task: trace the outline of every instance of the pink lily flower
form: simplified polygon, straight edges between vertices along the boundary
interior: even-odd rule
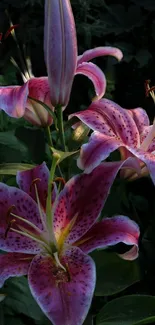
[[[26,82],[21,86],[8,86],[0,87],[0,109],[4,110],[9,117],[19,118],[24,117],[28,121],[34,125],[46,127],[52,124],[53,120],[51,116],[42,105],[29,98],[30,97],[45,103],[53,111],[53,107],[51,103],[49,85],[47,77],[41,77],[37,78],[33,77]]]
[[[53,112],[55,105],[62,105],[64,109],[68,103],[74,76],[77,74],[82,74],[88,77],[93,82],[97,99],[103,97],[106,89],[106,79],[104,74],[99,67],[87,61],[99,56],[109,55],[113,56],[120,61],[122,58],[122,53],[119,49],[111,47],[100,47],[84,52],[83,55],[77,56],[77,47],[76,32],[73,14],[69,0],[45,0],[45,17],[44,40],[44,49],[46,66],[47,66],[48,77],[42,77],[36,78],[30,76],[30,80],[27,73],[24,78],[25,84],[21,86],[8,86],[0,87],[0,109],[4,110],[9,116],[16,118],[23,117],[31,123],[35,125],[45,127],[51,125],[53,120],[51,116],[42,105],[31,99],[32,98],[45,103]]]
[[[122,242],[133,247],[121,257],[131,260],[138,256],[138,250],[139,228],[137,224],[125,216],[116,216],[112,218],[106,218],[99,222],[97,220],[108,195],[112,183],[119,169],[129,163],[118,162],[117,164],[102,164],[98,167],[89,175],[85,174],[75,176],[67,183],[56,199],[52,210],[53,220],[51,224],[52,229],[48,227],[48,223],[45,213],[45,203],[47,195],[47,187],[49,172],[44,163],[34,169],[17,173],[17,182],[20,189],[0,183],[0,248],[8,253],[0,256],[0,286],[2,286],[5,280],[10,277],[15,276],[28,275],[28,281],[32,294],[43,311],[54,325],[82,325],[90,306],[95,286],[96,278],[95,266],[93,260],[87,254],[97,248],[104,248]]]
[[[112,101],[107,99],[102,99],[92,103],[87,110],[76,113],[70,116],[76,116],[94,131],[91,136],[88,143],[83,145],[81,148],[80,156],[78,160],[78,167],[82,169],[87,173],[90,173],[95,167],[99,165],[101,161],[106,159],[111,153],[117,149],[119,149],[121,155],[121,159],[125,161],[129,157],[135,157],[135,159],[139,165],[139,170],[138,174],[132,170],[124,170],[122,173],[124,177],[129,177],[132,179],[143,176],[149,173],[154,183],[155,183],[155,123],[151,126],[146,112],[141,108],[139,108],[128,110],[121,107]]]

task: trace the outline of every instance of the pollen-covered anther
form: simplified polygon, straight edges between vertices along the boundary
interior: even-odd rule
[[[39,178],[35,178],[31,183],[29,193],[30,191],[30,195],[31,194],[33,186],[35,186],[38,181],[40,182],[42,180]]]
[[[6,220],[7,224],[9,224],[11,220],[12,216],[11,218],[11,212],[16,208],[15,205],[12,205],[8,208],[6,216]]]
[[[4,237],[6,239],[9,231],[10,231],[12,226],[16,221],[17,220],[13,219],[8,223],[8,225],[5,232]]]
[[[66,183],[66,182],[64,178],[62,177],[56,177],[54,180],[54,182],[58,182],[61,183],[64,187]]]

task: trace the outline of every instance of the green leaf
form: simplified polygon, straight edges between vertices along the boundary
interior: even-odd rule
[[[60,158],[57,163],[58,164],[64,160],[65,159],[69,157],[77,154],[78,153],[78,149],[77,151],[69,152],[64,152],[56,149],[52,147],[50,147],[50,148],[53,154],[54,153],[58,153],[60,156]]]
[[[8,325],[25,325],[21,319],[16,317],[5,317],[5,323],[3,324]]]
[[[5,164],[0,164],[0,175],[16,175],[17,173],[17,171],[22,171],[34,168],[35,166],[35,165],[20,163],[3,163]]]
[[[40,308],[35,301],[32,296],[29,288],[28,285],[27,279],[24,277],[19,277],[21,278],[16,278],[10,279],[6,282],[6,286],[3,287],[3,291],[7,296],[4,301],[4,306],[6,311],[8,315],[17,314],[23,314],[36,320],[41,320],[44,315]]]
[[[133,325],[148,324],[155,322],[155,297],[147,295],[128,295],[130,296],[126,296],[119,298],[115,299],[110,302],[103,307],[97,317],[97,321],[96,324],[99,325],[116,325],[120,324],[125,325]]]
[[[15,136],[13,131],[8,131],[6,132],[0,132],[0,144],[2,144],[9,147],[9,148],[18,150],[25,154],[26,154],[27,150],[26,146]]]
[[[112,295],[124,290],[126,288],[139,281],[140,280],[139,269],[137,264],[136,261],[126,261],[120,258],[117,254],[109,252],[105,252],[104,250],[100,250],[96,251],[91,254],[93,259],[94,259],[96,265],[97,277],[97,281],[96,285],[95,294],[97,296],[105,296]]]

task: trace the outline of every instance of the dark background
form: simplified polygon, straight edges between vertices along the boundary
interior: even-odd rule
[[[118,64],[114,58],[104,57],[97,58],[94,62],[98,64],[105,73],[107,80],[107,86],[106,97],[114,100],[125,108],[143,107],[149,115],[152,122],[155,115],[155,105],[150,97],[146,97],[144,84],[147,79],[151,80],[151,86],[155,85],[155,0],[125,0],[120,1],[110,0],[106,1],[100,0],[71,0],[76,23],[79,54],[88,49],[98,46],[113,46],[118,47],[123,51],[124,55],[123,61]],[[140,256],[138,262],[141,280],[118,295],[131,294],[140,294],[155,295],[155,195],[155,189],[149,177],[130,183],[120,184],[118,180],[114,185],[111,194],[105,206],[105,215],[121,214],[128,215],[139,223],[141,229],[140,250]],[[44,0],[0,0],[0,32],[4,35],[9,28],[9,16],[14,24],[19,24],[16,33],[21,51],[30,56],[34,75],[39,76],[47,75],[44,62],[43,45]],[[0,163],[11,162],[19,162],[40,163],[47,158],[45,144],[42,130],[30,127],[24,120],[12,120],[1,111],[0,116]],[[20,65],[16,44],[10,35],[7,39],[2,38],[0,46],[0,85],[22,84],[20,75],[9,59],[12,55]],[[65,119],[69,113],[88,107],[94,92],[91,82],[84,77],[76,76],[73,86],[71,100],[65,112]],[[107,301],[112,299],[111,295],[107,298],[95,297],[92,311],[95,315]],[[28,324],[30,315],[17,317],[15,313],[14,320],[8,316],[7,324]],[[10,144],[12,135],[15,135],[20,142]],[[7,184],[14,184],[14,178],[8,177]],[[34,324],[43,324],[43,322],[34,320]],[[116,249],[122,252],[123,246]]]

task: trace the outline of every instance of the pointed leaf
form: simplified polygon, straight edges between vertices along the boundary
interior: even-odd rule
[[[43,318],[43,314],[39,307],[33,298],[31,294],[30,290],[28,286],[27,280],[24,276],[19,278],[14,278],[7,281],[7,285],[8,284],[5,288],[5,292],[7,296],[5,300],[5,306],[9,311],[9,315],[11,311],[14,313],[23,314],[36,320],[39,320]]]
[[[50,148],[52,152],[52,153],[56,153],[60,155],[60,158],[57,163],[58,164],[65,159],[78,153],[78,150],[71,152],[64,152],[56,149],[52,147]]]
[[[118,255],[114,254],[116,253],[106,252],[102,250],[100,250],[92,253],[92,255],[91,255],[94,260],[96,265],[97,277],[97,281],[95,293],[96,296],[106,296],[115,294],[119,292],[120,292],[134,283],[138,282],[140,280],[140,276],[138,266],[136,261],[128,261],[121,259]]]
[[[14,149],[18,150],[17,149],[21,151],[22,153],[26,153],[27,151],[27,149],[23,143],[16,137],[12,131],[7,131],[9,132],[0,132],[0,144],[2,144],[8,146],[10,148]]]
[[[5,164],[0,164],[0,175],[16,175],[18,171],[22,171],[34,168],[35,166],[30,164],[18,163],[3,163]]]
[[[99,325],[116,325],[120,324],[127,325],[134,325],[147,324],[154,323],[155,321],[155,297],[147,295],[129,295],[131,296],[126,296],[112,300],[112,301],[105,305],[98,315],[96,324]]]

